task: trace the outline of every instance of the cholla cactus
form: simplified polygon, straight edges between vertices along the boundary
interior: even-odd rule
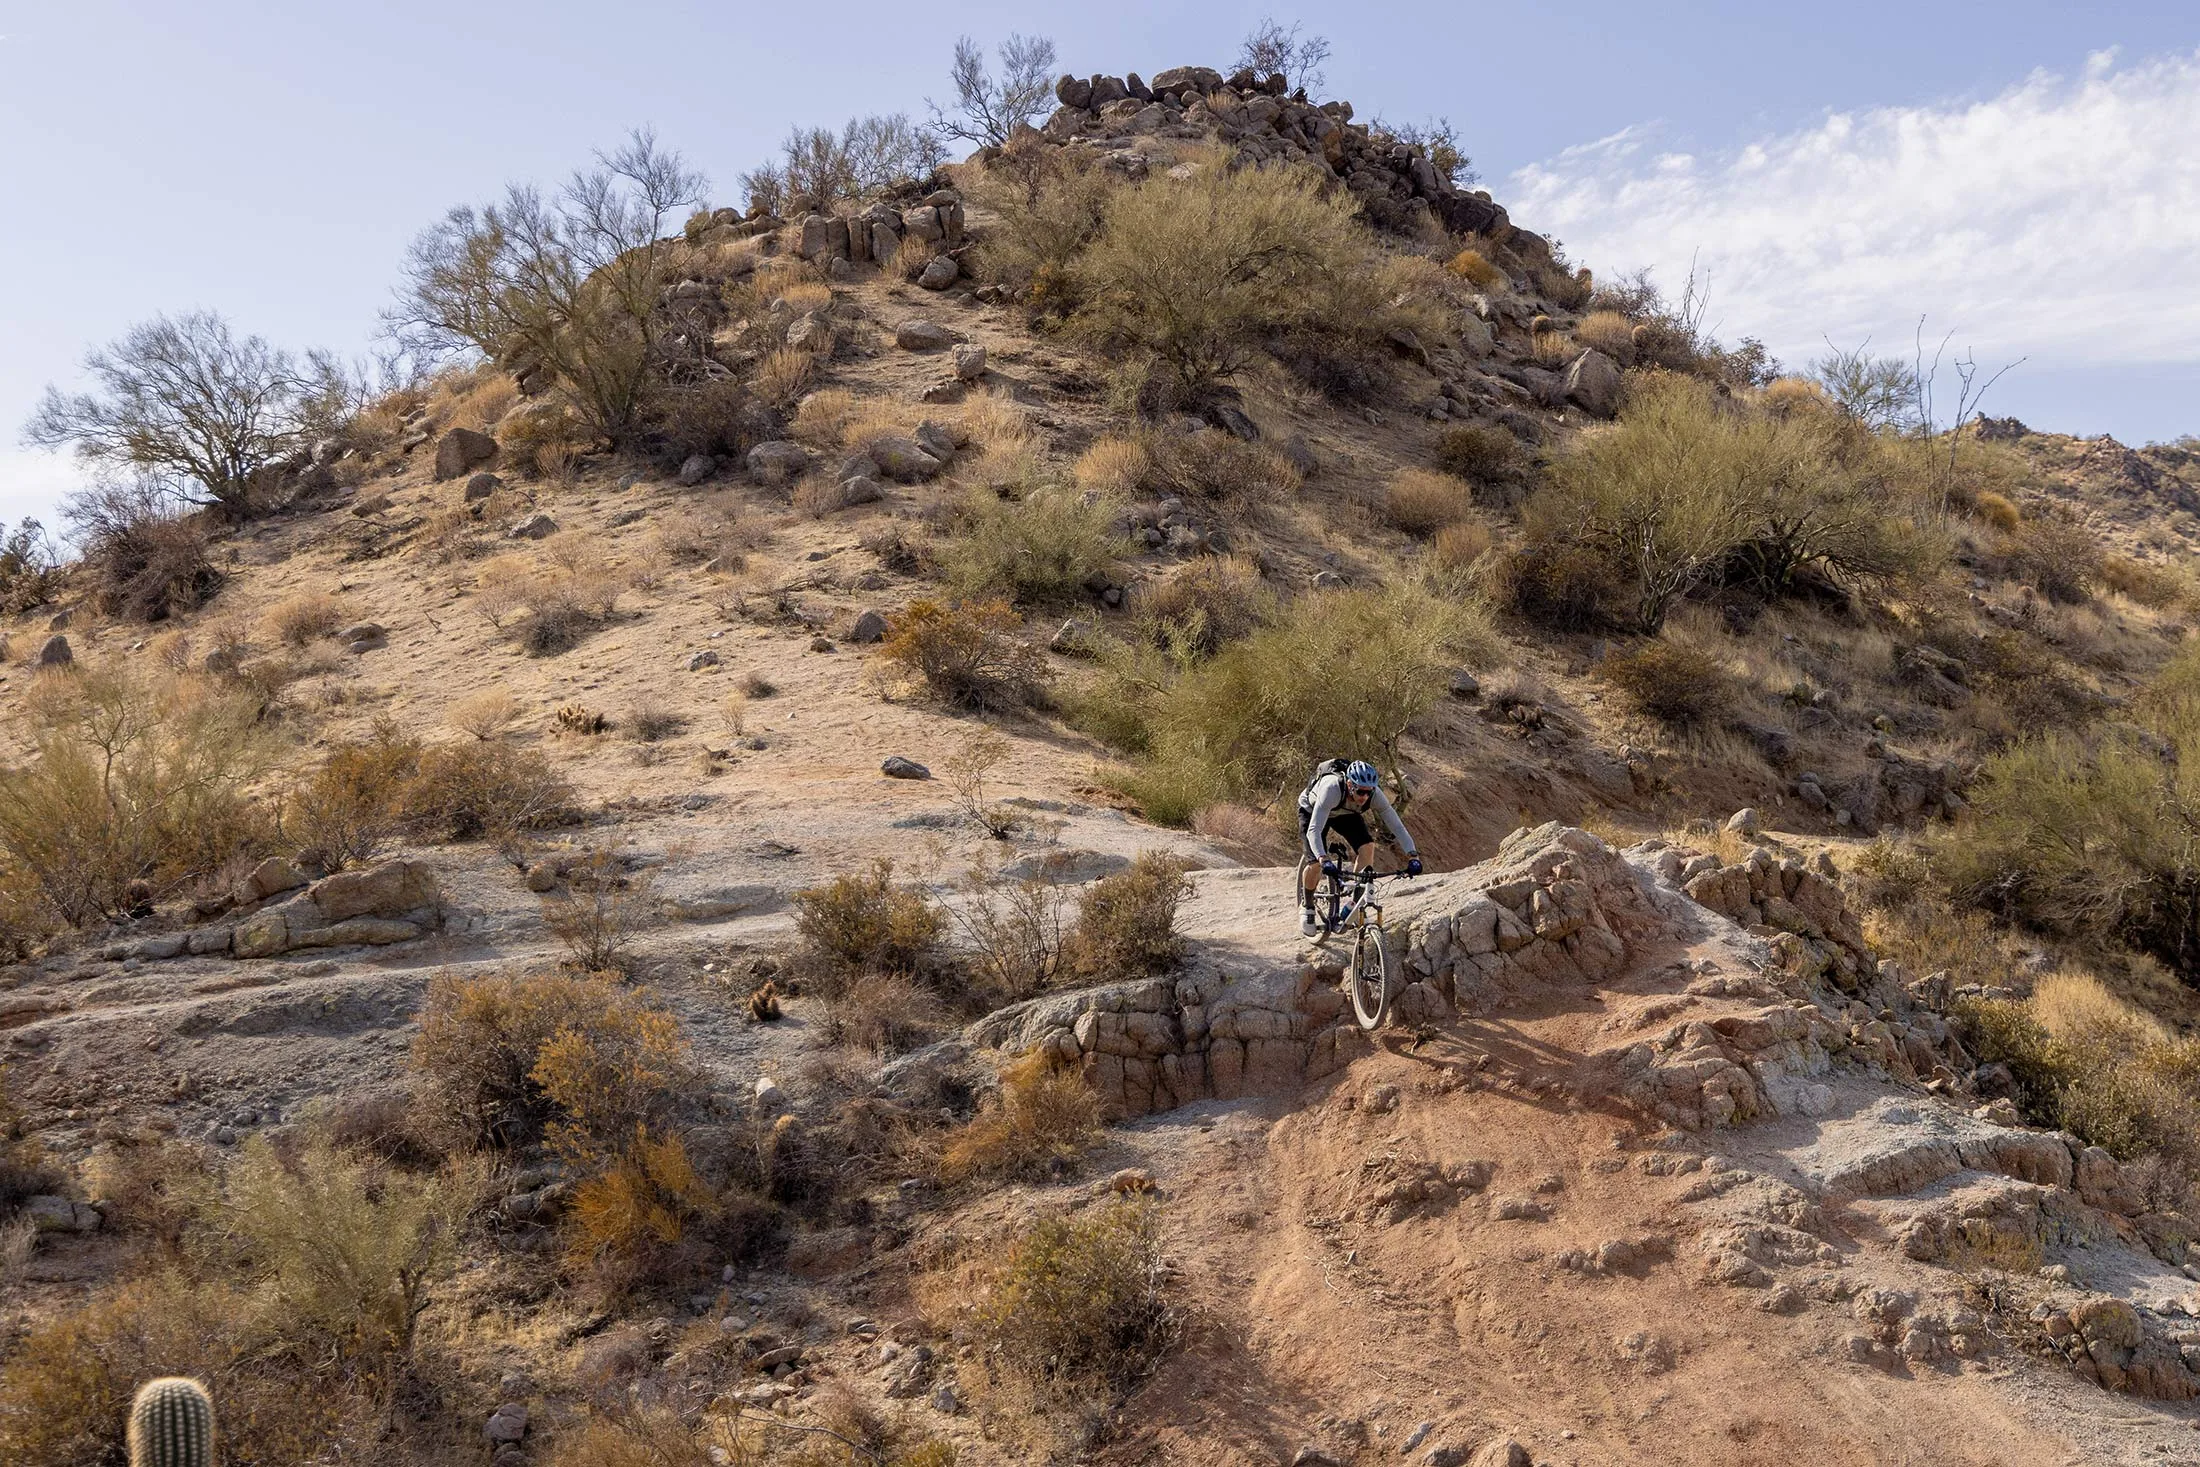
[[[133,1403],[127,1431],[131,1467],[214,1467],[214,1412],[209,1394],[197,1380],[174,1377],[153,1380],[139,1388]]]

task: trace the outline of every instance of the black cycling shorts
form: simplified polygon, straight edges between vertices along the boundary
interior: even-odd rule
[[[1344,840],[1353,852],[1357,853],[1362,848],[1372,844],[1373,838],[1364,813],[1340,808],[1331,813],[1326,825],[1326,831],[1335,834]]]

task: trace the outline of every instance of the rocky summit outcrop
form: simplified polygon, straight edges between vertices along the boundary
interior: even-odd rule
[[[1486,192],[1458,187],[1434,162],[1425,146],[1401,140],[1378,127],[1355,122],[1353,105],[1341,100],[1315,104],[1283,76],[1243,70],[1228,76],[1207,67],[1175,67],[1157,73],[1150,85],[1136,76],[1061,77],[1056,86],[1057,108],[1038,131],[1043,140],[1063,146],[1096,150],[1107,165],[1135,178],[1143,176],[1149,159],[1143,143],[1154,138],[1220,141],[1244,161],[1302,160],[1324,168],[1357,198],[1372,223],[1398,233],[1417,233],[1433,222],[1456,233],[1485,235],[1541,265],[1552,258],[1547,240],[1515,228]]]

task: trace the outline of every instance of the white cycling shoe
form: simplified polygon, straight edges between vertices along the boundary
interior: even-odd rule
[[[1309,938],[1320,936],[1320,928],[1314,910],[1310,908],[1302,907],[1302,918],[1299,929],[1302,936]]]

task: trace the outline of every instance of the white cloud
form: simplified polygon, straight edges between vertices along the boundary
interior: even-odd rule
[[[0,523],[11,523],[26,517],[40,518],[51,528],[56,524],[56,508],[64,496],[84,486],[85,476],[72,458],[62,453],[0,446]]]
[[[1564,239],[1569,255],[1605,275],[1646,265],[1670,294],[1685,280],[1692,255],[1712,274],[1712,316],[1725,336],[1758,335],[1791,364],[1823,350],[1822,335],[1849,346],[1872,334],[1876,349],[1907,350],[1920,313],[1988,356],[2069,367],[2200,361],[2200,51],[2121,66],[2106,52],[2093,55],[2075,78],[2039,72],[1987,101],[1833,114],[1809,129],[1746,141],[1713,155],[1660,148],[1656,126],[1635,126],[1516,172],[1507,205],[1515,220]]]

